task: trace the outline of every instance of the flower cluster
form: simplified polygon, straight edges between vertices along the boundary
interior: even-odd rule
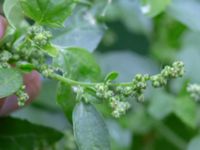
[[[95,88],[96,88],[96,93],[97,97],[99,97],[101,99],[109,99],[109,98],[114,96],[114,92],[113,91],[109,89],[109,83],[100,83],[102,84],[97,84]]]
[[[26,36],[25,38],[24,36],[24,40],[19,47],[19,49],[17,49],[16,53],[20,55],[21,59],[22,59],[28,62],[37,66],[45,63],[45,57],[46,55],[44,51],[42,50],[41,49],[48,45],[52,36],[50,32],[45,30],[43,27],[39,26],[31,26],[33,27],[29,28],[28,32]]]
[[[117,96],[110,98],[110,105],[113,110],[112,115],[117,118],[121,117],[120,116],[125,114],[126,112],[130,107],[130,106],[129,102],[125,101],[120,101],[120,98]]]
[[[12,58],[12,54],[9,52],[5,50],[1,52],[0,55],[0,68],[10,68],[10,64],[9,66],[8,61]]]
[[[55,71],[54,68],[47,65],[40,65],[38,68],[42,75],[47,78],[50,77],[51,74]]]
[[[40,26],[34,26],[30,28],[28,32],[28,37],[32,40],[34,45],[36,44],[38,46],[42,47],[48,44],[50,39],[52,36],[52,34],[48,31],[44,30],[44,28]]]
[[[172,78],[182,77],[185,71],[184,70],[184,66],[183,62],[179,61],[175,62],[174,62],[172,66],[167,66],[162,70],[160,74],[152,76],[150,80],[152,81],[152,86],[158,88],[156,87],[160,87],[166,85],[168,80]]]
[[[123,91],[124,92],[123,88],[119,88],[118,86],[116,90],[116,87],[111,85],[111,83],[107,82],[108,83],[97,84],[95,88],[96,90],[96,95],[99,99],[103,99],[108,100],[110,105],[113,110],[112,115],[117,118],[124,114],[125,114],[125,112],[129,109],[130,105],[128,102],[122,100],[124,100],[124,95],[122,93],[122,89]],[[128,93],[127,90],[126,93]]]
[[[147,86],[147,82],[150,78],[150,77],[149,75],[145,75],[137,74],[133,80],[132,87],[132,91],[131,95],[132,93],[136,98],[138,102],[142,102],[144,101],[144,97],[143,92],[146,88]]]
[[[187,88],[187,90],[190,94],[191,98],[193,98],[196,102],[200,102],[200,85],[196,84],[189,84]]]
[[[25,91],[25,86],[23,86],[25,85],[21,86],[19,90],[16,92],[16,96],[18,97],[18,106],[24,106],[26,101],[30,98],[29,97],[27,93]]]
[[[103,83],[99,84],[97,84],[95,88],[96,90],[96,96],[101,99],[108,100],[110,105],[113,110],[112,115],[117,118],[126,113],[126,111],[130,108],[130,104],[125,100],[129,97],[135,97],[138,102],[143,102],[144,100],[144,91],[147,87],[148,81],[151,81],[153,87],[160,87],[166,85],[168,80],[172,78],[174,78],[181,77],[184,73],[184,65],[182,62],[178,61],[174,62],[172,66],[167,66],[160,72],[162,73],[152,76],[151,76],[147,74],[146,75],[138,74],[135,76],[132,82],[123,84],[113,84],[110,82]]]

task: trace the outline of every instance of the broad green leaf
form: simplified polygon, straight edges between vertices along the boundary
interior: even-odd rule
[[[154,93],[153,95],[154,95],[150,100],[150,104],[148,108],[148,111],[150,115],[156,119],[160,120],[165,118],[166,117],[172,112],[173,112],[173,108],[175,99],[176,98],[171,95],[163,91],[159,90],[159,91]]]
[[[54,59],[55,65],[57,65],[63,68],[64,72],[65,72],[67,77],[77,80],[84,81],[95,81],[99,80],[101,73],[99,65],[96,62],[91,53],[90,54],[87,50],[80,48],[68,48],[61,52],[59,57]]]
[[[3,10],[7,20],[8,20],[9,24],[14,28],[20,27],[21,23],[22,23],[23,17],[22,11],[18,0],[5,0],[3,6]]]
[[[100,42],[104,34],[105,29],[104,25],[97,22],[96,19],[92,13],[93,12],[88,11],[88,9],[82,7],[78,7],[74,12],[74,14],[67,20],[66,21],[63,28],[55,29],[52,30],[54,36],[53,37],[53,43],[63,48],[70,47],[81,47],[86,49],[91,52],[95,50]]]
[[[118,76],[119,74],[116,72],[112,72],[110,73],[105,77],[105,81],[111,81],[115,80]]]
[[[129,130],[131,129],[124,128],[121,126],[120,125],[117,121],[118,120],[106,120],[106,124],[108,128],[110,137],[111,137],[111,149],[114,150],[130,150],[132,139],[133,141],[132,132]]]
[[[53,129],[37,125],[35,125],[27,121],[14,118],[6,117],[8,118],[0,118],[0,131],[1,129],[0,136],[0,149],[11,150],[31,150],[47,148],[52,145],[56,142],[61,139],[62,135],[63,134]]]
[[[200,2],[196,0],[191,0],[182,2],[184,1],[181,0],[173,0],[169,8],[168,13],[169,15],[182,23],[191,29],[195,31],[200,31],[200,21],[199,23],[200,17]]]
[[[64,83],[59,83],[57,89],[57,102],[61,107],[65,113],[65,115],[66,115],[70,122],[72,122],[72,117],[73,109],[76,103],[76,95],[73,91],[72,87],[70,85],[62,84]]]
[[[16,92],[20,87],[23,83],[22,75],[15,69],[0,69],[0,98],[2,98],[10,95]]]
[[[141,0],[141,2],[143,6],[141,8],[142,12],[147,15],[153,17],[159,14],[166,9],[166,7],[170,4],[171,0]]]
[[[194,101],[187,97],[181,97],[175,100],[174,110],[173,110],[176,116],[181,120],[187,125],[192,128],[195,128],[197,124],[197,112],[196,105]]]
[[[34,20],[35,21],[40,24],[54,27],[58,27],[62,26],[66,18],[70,16],[74,6],[74,0],[19,0],[23,11],[25,16],[27,16]]]
[[[99,113],[97,111],[93,105],[80,102],[75,108],[73,114],[73,125],[74,133],[77,144],[79,148],[79,150],[110,150],[110,146],[109,141],[108,131],[105,124],[103,119]]]
[[[152,31],[152,22],[147,16],[143,15],[142,10],[141,12],[139,1],[129,0],[113,0],[111,5],[108,7],[107,12],[105,17],[110,21],[121,21],[129,31],[131,31],[135,33],[141,33],[147,35],[149,35]]]
[[[200,136],[199,135],[193,138],[192,139],[189,143],[187,149],[188,150],[199,150],[200,146]]]

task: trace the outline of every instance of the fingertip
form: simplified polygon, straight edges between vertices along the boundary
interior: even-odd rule
[[[40,74],[36,71],[31,71],[33,72],[24,75],[24,83],[26,86],[26,91],[28,94],[30,98],[30,101],[36,98],[37,94],[38,95],[41,88],[41,81]]]
[[[26,103],[26,105],[30,104],[32,100],[34,100],[39,93],[41,86],[40,74],[36,71],[31,71],[33,72],[24,75],[24,83],[26,86],[26,92],[27,92],[29,96],[29,100]],[[12,112],[18,109],[19,107],[17,103],[17,97],[13,95],[8,97],[4,100],[1,100],[0,103],[0,116],[4,116],[7,115]]]

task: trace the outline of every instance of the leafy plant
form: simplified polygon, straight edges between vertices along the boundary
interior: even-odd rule
[[[99,65],[91,53],[96,49],[102,38],[110,19],[119,20],[126,25],[131,32],[136,30],[132,28],[132,23],[127,16],[129,7],[133,5],[138,11],[135,15],[147,19],[145,15],[152,17],[157,17],[154,22],[158,26],[164,22],[173,22],[172,26],[166,27],[170,32],[174,32],[174,28],[179,27],[181,28],[179,35],[187,28],[185,26],[193,27],[181,17],[182,7],[176,7],[180,2],[173,3],[169,0],[161,2],[156,0],[152,1],[149,0],[141,1],[137,4],[127,0],[122,1],[118,0],[114,2],[107,0],[100,1],[56,0],[4,0],[3,7],[4,14],[9,24],[6,34],[0,42],[0,99],[15,94],[18,98],[18,105],[22,107],[29,98],[22,80],[23,74],[36,70],[45,78],[56,81],[58,84],[56,96],[57,102],[63,110],[68,121],[73,124],[73,129],[74,137],[69,133],[65,134],[65,138],[73,139],[71,143],[64,144],[66,149],[95,150],[108,150],[113,149],[113,139],[110,140],[109,134],[106,122],[109,122],[102,117],[101,112],[106,116],[111,117],[110,112],[115,118],[119,118],[120,125],[127,127],[133,132],[146,133],[154,127],[158,127],[158,131],[169,139],[174,136],[175,141],[168,140],[180,149],[185,148],[185,142],[178,138],[173,132],[163,125],[161,121],[173,112],[179,118],[187,125],[194,129],[196,126],[196,105],[186,94],[180,95],[177,98],[169,92],[171,90],[168,82],[172,79],[178,78],[183,76],[185,72],[183,61],[178,61],[172,62],[175,51],[169,46],[180,45],[180,41],[171,42],[169,33],[160,28],[155,33],[155,37],[150,46],[154,59],[166,64],[163,68],[160,73],[154,75],[146,74],[136,74],[131,81],[123,82],[118,81],[119,74],[113,71],[103,76]],[[0,133],[0,138],[7,143],[14,142],[14,144],[20,145],[19,149],[41,149],[45,147],[58,148],[54,144],[63,136],[60,132],[30,124],[26,122],[10,118],[0,118],[2,128],[8,127],[5,131]],[[167,87],[159,92],[159,96],[147,97],[152,100],[147,109],[144,108],[146,103],[141,105],[139,102],[145,102],[144,92],[147,88],[149,82],[153,88],[149,88],[155,94],[154,88]],[[184,27],[176,22],[172,21],[162,14],[169,7],[169,16],[174,12],[180,12],[173,17],[185,25]],[[187,89],[198,102],[199,99],[198,87],[191,86]],[[36,107],[49,107],[57,112],[57,108],[49,106],[50,101]],[[162,59],[163,55],[162,52],[167,49],[170,49],[169,57]],[[109,44],[115,37],[111,34],[104,37]],[[23,145],[20,141],[27,137],[34,140]],[[16,130],[10,133],[10,126],[13,122],[17,124]],[[150,36],[149,29],[145,29],[143,32],[149,38]],[[120,147],[128,149],[129,145],[123,144],[115,147]],[[0,142],[0,149],[6,146]],[[15,141],[10,141],[10,138],[14,138],[16,133]],[[25,137],[20,137],[24,131]],[[139,23],[147,23],[147,20]],[[139,25],[133,25],[138,29]],[[13,145],[7,149],[13,149]],[[45,142],[39,143],[40,139]],[[192,147],[196,141],[191,143]],[[136,110],[133,114],[132,109]],[[145,28],[146,24],[141,26]]]

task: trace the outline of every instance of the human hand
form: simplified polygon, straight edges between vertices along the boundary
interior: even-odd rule
[[[30,98],[29,99],[26,103],[26,105],[30,103],[38,94],[41,86],[40,77],[39,73],[35,71],[31,71],[33,72],[24,75],[24,83],[26,86],[26,91],[28,94]],[[19,108],[17,104],[17,97],[13,95],[3,99],[0,99],[0,116],[3,116],[8,114],[14,111]],[[0,16],[0,40],[3,37],[6,30],[7,24],[7,22],[4,17]]]

